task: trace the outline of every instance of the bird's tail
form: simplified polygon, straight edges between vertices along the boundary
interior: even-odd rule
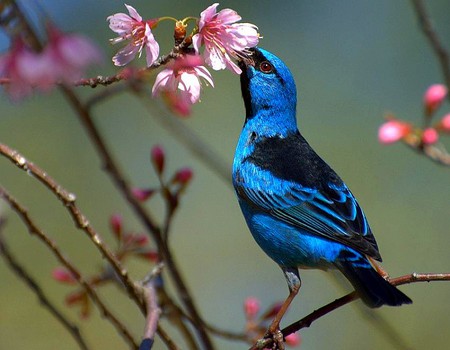
[[[359,294],[364,303],[373,308],[379,307],[383,305],[395,306],[399,306],[403,304],[411,304],[412,300],[402,292],[383,278],[372,266],[366,257],[353,251],[345,250],[340,253],[337,266],[341,271],[349,280]]]

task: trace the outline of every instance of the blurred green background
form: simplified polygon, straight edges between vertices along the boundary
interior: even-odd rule
[[[377,129],[387,111],[413,122],[421,123],[422,94],[430,84],[443,82],[437,60],[421,32],[409,1],[370,0],[311,1],[223,1],[220,8],[229,7],[237,10],[245,22],[255,23],[263,36],[261,46],[277,54],[289,65],[296,79],[299,97],[298,118],[301,131],[314,147],[347,182],[365,210],[377,239],[386,269],[394,276],[414,272],[450,272],[449,202],[450,198],[449,170],[413,153],[402,145],[382,146],[377,142]],[[179,264],[204,318],[220,328],[239,331],[244,328],[243,300],[250,295],[260,298],[265,306],[285,298],[287,289],[282,273],[257,247],[247,229],[231,187],[195,157],[154,117],[158,109],[148,108],[132,95],[121,94],[94,109],[95,119],[113,152],[132,183],[138,186],[157,185],[149,161],[149,149],[156,143],[166,148],[169,173],[183,166],[191,166],[196,174],[174,222],[171,243]],[[116,191],[73,112],[58,92],[46,95],[36,95],[14,105],[2,94],[0,109],[0,141],[16,149],[43,168],[66,188],[77,195],[78,204],[94,226],[109,242],[108,220],[111,213],[122,212],[129,230],[141,230],[140,225]],[[402,286],[402,290],[413,299],[414,305],[397,308],[384,308],[375,311],[393,326],[403,347],[389,341],[357,306],[358,302],[333,312],[302,331],[302,349],[446,349],[450,341],[450,283],[437,282]],[[39,304],[34,296],[0,261],[0,349],[78,349],[63,328]],[[73,228],[71,219],[63,207],[36,181],[2,158],[0,162],[0,182],[28,208],[33,219],[52,236],[84,273],[94,273],[102,262],[97,252],[82,233]],[[0,210],[7,215],[6,239],[15,255],[31,272],[65,314],[78,323],[93,349],[119,349],[127,347],[108,323],[95,310],[88,320],[80,321],[76,309],[65,308],[63,298],[71,289],[52,280],[50,273],[58,264],[38,240],[31,236],[5,203],[0,203]],[[228,72],[213,72],[216,88],[205,88],[201,103],[195,106],[193,116],[181,121],[231,165],[244,114],[238,77]],[[21,1],[37,20],[46,12],[64,30],[81,32],[95,40],[105,52],[105,65],[90,73],[106,75],[116,71],[109,59],[119,47],[109,47],[108,39],[114,37],[105,20],[108,15],[126,10],[121,1],[27,1]],[[319,271],[304,271],[302,288],[283,324],[296,320],[350,290],[339,287],[329,275]],[[128,1],[146,18],[168,15],[176,17],[195,16],[212,3],[202,1]],[[143,319],[136,307],[113,286],[101,290],[108,303],[139,337],[143,328]],[[450,49],[450,3],[446,0],[426,2],[439,35]],[[171,27],[164,22],[154,32],[166,53],[171,45]],[[141,278],[149,268],[141,262],[133,261],[129,265],[133,277]],[[247,345],[214,338],[219,349],[243,349]],[[105,88],[78,88],[78,92],[86,97]],[[148,206],[155,214],[162,213],[156,197]],[[9,44],[2,33],[0,47],[5,50]],[[447,101],[437,115],[450,111]],[[156,349],[165,348],[157,341]]]

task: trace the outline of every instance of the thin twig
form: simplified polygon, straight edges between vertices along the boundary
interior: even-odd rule
[[[359,298],[358,294],[354,291],[314,311],[308,315],[286,327],[281,331],[284,337],[301,329],[309,327],[312,323],[321,317]],[[395,286],[412,283],[420,282],[443,281],[450,281],[450,273],[413,273],[410,274],[390,279],[389,282]],[[252,350],[263,349],[270,346],[273,342],[271,338],[263,338],[256,343],[249,349]]]
[[[450,88],[450,65],[449,54],[447,50],[441,41],[437,33],[434,29],[432,23],[428,14],[425,6],[423,0],[411,0],[414,9],[420,25],[422,31],[427,38],[431,45],[439,61],[446,85]],[[449,100],[450,99],[450,95],[448,95]]]
[[[71,215],[77,227],[86,233],[97,248],[110,264],[126,288],[128,293],[145,314],[145,308],[138,290],[135,285],[133,280],[129,277],[128,272],[121,264],[112,251],[104,244],[103,240],[96,230],[91,225],[87,219],[75,203],[76,196],[65,189],[60,185],[46,172],[32,162],[29,161],[17,151],[4,144],[0,144],[0,154],[4,156],[11,161],[21,169],[32,175],[47,187],[62,203]]]
[[[52,252],[58,260],[75,278],[78,282],[83,287],[104,316],[105,316],[122,336],[132,349],[138,349],[137,343],[133,338],[131,334],[123,324],[113,315],[109,309],[103,302],[94,289],[83,278],[81,274],[78,270],[64,255],[55,242],[50,239],[35,223],[31,218],[26,209],[18,203],[16,199],[11,196],[4,188],[0,186],[0,197],[5,200],[21,219],[28,229],[31,234],[35,234]]]
[[[175,283],[179,294],[190,315],[194,321],[195,328],[203,344],[206,349],[214,349],[211,340],[204,327],[203,322],[191,296],[175,262],[169,248],[165,243],[160,229],[150,215],[134,196],[128,184],[109,151],[93,120],[90,112],[81,102],[73,90],[66,86],[61,86],[62,91],[74,109],[93,143],[103,163],[104,168],[110,175],[116,185],[144,225],[152,235]]]
[[[146,324],[144,330],[144,335],[139,350],[151,350],[152,346],[153,346],[154,338],[161,313],[161,310],[158,304],[157,300],[157,296],[155,282],[157,276],[161,273],[162,263],[154,268],[152,272],[146,278],[142,284],[143,293],[147,308]]]
[[[4,240],[2,232],[0,232],[0,253],[9,267],[17,277],[21,279],[36,296],[43,307],[49,311],[52,316],[65,328],[74,339],[81,350],[90,350],[78,327],[67,319],[49,299],[36,281],[24,268],[11,253]],[[4,221],[0,217],[0,230]]]

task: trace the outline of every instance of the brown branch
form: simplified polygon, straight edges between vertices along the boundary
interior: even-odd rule
[[[425,6],[423,0],[411,0],[414,9],[420,25],[421,29],[428,40],[434,51],[439,61],[446,85],[450,88],[450,65],[449,54],[447,50],[442,43],[437,33],[434,29],[427,11]],[[449,100],[450,99],[450,95],[448,95]]]
[[[177,291],[183,303],[187,309],[194,322],[195,328],[203,344],[206,349],[213,349],[213,345],[210,338],[205,329],[203,322],[185,283],[174,260],[168,245],[165,244],[160,228],[138,200],[133,195],[129,185],[124,176],[116,164],[96,126],[92,119],[91,113],[81,102],[73,90],[66,86],[61,87],[63,93],[77,114],[88,135],[93,143],[103,163],[103,167],[109,174],[120,191],[154,239],[172,277],[175,283]]]
[[[123,268],[120,262],[115,256],[113,252],[105,245],[101,237],[90,224],[88,220],[80,210],[75,203],[76,196],[66,190],[53,179],[49,174],[33,163],[29,161],[17,151],[4,144],[0,144],[0,154],[4,156],[21,169],[32,175],[48,188],[62,203],[71,215],[77,227],[86,233],[97,248],[110,264],[125,287],[128,293],[145,314],[145,308],[138,290],[133,281],[129,276],[127,270]]]
[[[161,272],[163,266],[162,263],[155,267],[149,275],[145,279],[142,284],[142,288],[145,302],[146,302],[147,310],[146,325],[145,323],[144,334],[143,339],[140,346],[140,350],[149,350],[153,347],[154,338],[161,313],[161,310],[158,304],[157,299],[157,295],[156,291],[155,280]]]
[[[65,328],[74,339],[81,350],[90,350],[78,327],[70,322],[49,299],[39,285],[24,268],[11,253],[4,240],[2,233],[0,231],[0,253],[9,267],[17,277],[23,281],[27,286],[36,296],[43,307],[48,310],[53,317]],[[0,217],[0,229],[4,221]]]
[[[74,86],[89,86],[93,88],[97,87],[98,85],[107,86],[125,79],[132,79],[137,80],[145,78],[149,72],[161,66],[166,64],[170,61],[180,56],[180,52],[184,49],[189,46],[184,40],[183,42],[178,45],[174,46],[172,50],[166,55],[160,56],[151,66],[144,68],[138,70],[133,73],[130,69],[125,69],[121,72],[115,75],[109,76],[98,76],[91,78],[87,78],[81,79],[73,83]]]
[[[406,145],[420,154],[425,156],[438,164],[446,166],[450,166],[450,153],[446,149],[443,144],[439,143],[434,144],[430,145],[424,145],[420,137],[413,133],[406,137],[402,140]]]
[[[354,291],[314,311],[308,315],[286,327],[281,331],[284,337],[301,329],[309,327],[312,323],[321,317],[359,298],[358,294]],[[420,282],[443,281],[450,281],[450,273],[412,273],[412,274],[390,279],[389,282],[395,286],[412,283]],[[270,338],[262,338],[249,349],[252,350],[263,349],[270,346],[274,341]]]
[[[111,312],[88,282],[84,280],[81,274],[78,270],[64,255],[55,242],[50,239],[34,222],[29,215],[27,210],[16,201],[4,188],[0,186],[0,197],[4,199],[9,204],[13,211],[17,214],[28,229],[30,233],[36,235],[52,252],[63,266],[74,276],[77,281],[86,291],[94,303],[99,309],[104,317],[110,321],[111,323],[127,342],[132,349],[138,349],[137,343],[133,338],[131,334],[127,329]]]

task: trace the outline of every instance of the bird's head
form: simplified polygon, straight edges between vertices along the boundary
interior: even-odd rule
[[[247,58],[240,60],[239,65],[242,70],[241,77],[241,88],[246,110],[246,122],[255,117],[275,128],[296,129],[296,88],[294,80],[291,73],[288,68],[281,59],[266,50],[259,48],[250,49],[251,55]]]

